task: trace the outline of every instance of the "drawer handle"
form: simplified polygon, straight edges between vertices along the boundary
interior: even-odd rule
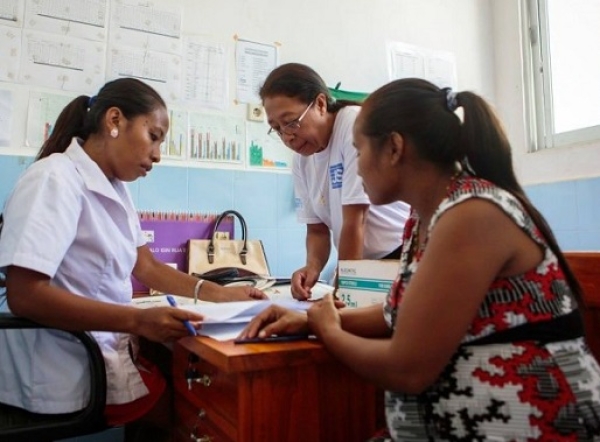
[[[198,372],[195,368],[188,368],[185,373],[185,377],[188,385],[188,390],[192,390],[192,383],[199,383],[206,387],[210,386],[212,382],[212,378],[207,374],[201,375]]]
[[[212,378],[208,375],[203,375],[193,378],[188,378],[188,389],[191,390],[192,388],[192,383],[197,383],[201,384],[206,387],[210,386],[212,382]]]

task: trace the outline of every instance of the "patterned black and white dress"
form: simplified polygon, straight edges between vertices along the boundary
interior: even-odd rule
[[[420,395],[407,395],[389,391],[384,394],[387,424],[392,440],[400,441],[600,441],[600,368],[581,337],[560,337],[565,325],[575,317],[578,325],[577,307],[556,257],[519,201],[509,193],[484,180],[464,174],[450,184],[447,197],[439,206],[428,228],[428,235],[447,210],[471,198],[481,198],[496,204],[545,251],[545,257],[538,267],[520,275],[495,280],[489,290],[460,346],[434,385]],[[394,283],[384,306],[384,316],[390,327],[394,327],[397,309],[402,302],[402,295],[411,277],[418,269],[420,252],[411,257],[412,241],[418,229],[418,218],[414,214],[406,224],[399,276]],[[543,336],[550,336],[552,330],[558,330],[557,336],[541,340],[529,337],[528,330],[534,331],[538,325],[545,326]],[[519,339],[505,337],[517,329]]]

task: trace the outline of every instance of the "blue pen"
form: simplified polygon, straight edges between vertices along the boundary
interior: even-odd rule
[[[197,335],[196,331],[192,325],[191,324],[189,320],[184,320],[183,323],[187,329],[189,331],[190,335],[195,336]],[[177,307],[177,304],[174,298],[170,295],[166,295],[167,300],[169,304],[173,307]]]

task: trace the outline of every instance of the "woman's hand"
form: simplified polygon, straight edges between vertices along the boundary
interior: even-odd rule
[[[241,301],[268,299],[268,296],[263,292],[253,287],[242,286],[240,287],[223,287],[220,296],[220,302]]]
[[[307,312],[307,321],[309,329],[322,340],[325,333],[334,328],[338,329],[341,328],[341,318],[338,310],[340,301],[335,301],[332,294],[326,294],[321,301],[315,303]]]
[[[311,289],[317,282],[320,274],[320,272],[310,267],[306,266],[295,271],[292,276],[291,281],[291,293],[294,298],[300,300],[307,300],[312,296]]]
[[[239,336],[239,339],[253,338],[255,337],[264,338],[273,335],[298,334],[308,334],[307,315],[303,312],[298,312],[289,310],[277,305],[272,305],[253,318]]]
[[[132,333],[146,338],[152,341],[161,342],[165,342],[178,339],[187,336],[190,334],[183,322],[188,320],[194,328],[199,328],[201,323],[204,318],[200,314],[190,311],[173,307],[155,307],[144,309],[135,309],[135,321]]]

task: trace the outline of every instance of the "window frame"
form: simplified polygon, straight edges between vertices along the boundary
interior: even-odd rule
[[[530,152],[551,148],[591,142],[600,140],[600,125],[593,126],[565,132],[556,133],[554,126],[554,112],[552,92],[552,81],[549,38],[549,26],[547,10],[547,0],[524,0],[522,4],[524,45],[523,49],[525,62],[526,96],[527,115],[529,123]]]

